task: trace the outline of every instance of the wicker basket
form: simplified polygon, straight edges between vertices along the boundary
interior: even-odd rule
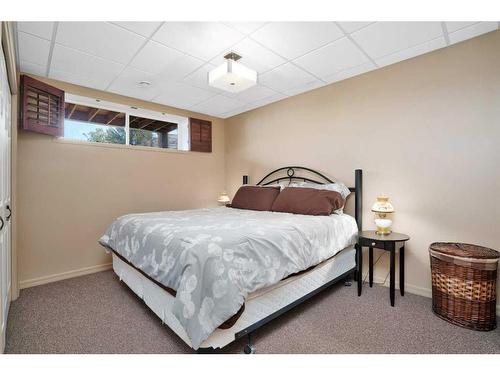
[[[480,331],[488,331],[496,328],[496,292],[497,264],[500,253],[494,250],[475,245],[455,243],[432,243],[429,249],[431,262],[433,310],[438,316],[451,323],[467,328]]]

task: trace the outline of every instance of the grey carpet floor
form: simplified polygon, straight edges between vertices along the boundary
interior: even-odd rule
[[[382,286],[364,287],[362,297],[357,297],[355,284],[348,288],[339,283],[263,327],[255,334],[254,341],[257,353],[500,353],[500,330],[485,332],[475,332],[452,325],[435,316],[432,312],[430,299],[414,295],[397,296],[395,308],[390,306],[388,289]],[[12,303],[8,323],[6,353],[192,353],[191,349],[154,315],[149,309],[125,284],[120,282],[112,271],[107,271],[22,290],[20,298]],[[244,338],[223,349],[221,353],[241,353],[245,342]]]

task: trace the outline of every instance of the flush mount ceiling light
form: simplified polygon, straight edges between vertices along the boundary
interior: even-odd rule
[[[237,54],[232,52],[223,57],[227,60],[222,64],[208,73],[208,81],[209,85],[232,93],[240,92],[254,86],[257,82],[257,72],[237,62],[242,57]]]

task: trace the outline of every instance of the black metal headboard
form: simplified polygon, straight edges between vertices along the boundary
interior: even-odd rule
[[[297,180],[319,184],[330,183],[334,183],[334,181],[317,171],[306,167],[294,166],[289,166],[277,169],[269,173],[260,180],[256,185],[265,186],[287,180],[290,183]],[[362,169],[355,169],[355,186],[348,189],[354,194],[355,202],[355,217],[359,231],[362,230]],[[248,175],[243,175],[243,184],[248,184]],[[314,178],[308,177],[304,175],[300,175],[300,172],[305,172]],[[319,176],[320,181],[316,180]]]

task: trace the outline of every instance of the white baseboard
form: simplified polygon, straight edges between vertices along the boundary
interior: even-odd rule
[[[58,274],[49,275],[31,279],[25,280],[20,282],[20,289],[22,289],[53,282],[85,275],[108,270],[112,268],[112,263],[108,263],[106,264],[98,265],[79,269],[60,273]]]
[[[408,292],[413,294],[430,298],[432,298],[432,290],[427,288],[422,287],[406,283],[405,284],[405,292]],[[389,287],[389,285],[388,281],[382,278],[378,277],[374,277],[373,282],[374,280],[374,284],[383,285],[381,286]],[[500,304],[496,304],[496,315],[500,317]],[[399,282],[395,282],[395,288],[399,290]],[[385,283],[384,285],[384,281],[386,281]]]
[[[405,292],[407,292],[421,296],[422,296],[430,298],[432,297],[432,290],[427,288],[422,287],[411,284],[405,283]],[[379,277],[374,277],[374,284],[378,284],[387,287],[389,287],[389,281]],[[396,281],[395,286],[396,289],[399,289],[399,283],[400,282]],[[367,282],[367,279],[365,279],[365,282]],[[384,283],[385,280],[385,285]]]
[[[2,321],[0,329],[0,353],[3,354],[5,353],[5,336],[6,338],[5,331],[6,327],[4,325]]]

